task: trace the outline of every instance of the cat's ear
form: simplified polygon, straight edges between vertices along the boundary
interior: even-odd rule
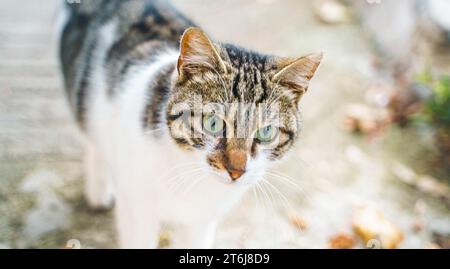
[[[323,53],[313,53],[295,60],[289,59],[281,59],[277,60],[278,72],[272,77],[272,81],[288,88],[293,92],[295,96],[299,99],[303,93],[307,91],[310,81],[314,75],[318,68],[323,58]]]
[[[184,33],[181,39],[180,46],[180,54],[177,66],[179,74],[190,73],[206,68],[214,69],[221,72],[226,72],[227,69],[216,48],[203,31],[197,28],[188,28]]]

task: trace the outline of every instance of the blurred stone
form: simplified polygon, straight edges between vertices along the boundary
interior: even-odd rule
[[[424,249],[441,249],[441,247],[437,244],[433,243],[429,243],[425,245]]]
[[[423,175],[418,178],[417,183],[417,187],[420,191],[431,194],[435,196],[445,198],[449,198],[450,196],[450,187],[447,185],[438,181],[438,180],[428,175]]]
[[[48,233],[54,231],[61,229],[67,228],[69,222],[69,218],[71,211],[70,207],[61,199],[55,196],[50,194],[40,196],[35,207],[25,218],[24,234],[28,239],[35,240]]]
[[[434,29],[428,26],[428,30],[434,31],[435,35],[438,35],[438,37],[442,43],[446,43],[450,45],[450,18],[449,14],[450,10],[450,2],[447,0],[430,0],[428,1],[423,1],[422,4],[424,7],[422,10],[423,15],[427,18],[434,27]]]
[[[437,231],[433,232],[433,243],[440,247],[441,248],[446,249],[450,249],[450,234],[435,232]]]
[[[420,216],[424,215],[426,212],[428,207],[426,203],[421,199],[417,201],[414,206],[414,209],[417,215],[418,214]]]
[[[373,85],[366,91],[365,96],[365,100],[370,104],[380,107],[387,107],[390,101],[391,97],[395,91],[395,89],[391,86],[384,83],[377,83]]]
[[[351,13],[349,8],[340,2],[336,0],[323,0],[315,2],[314,9],[316,15],[319,20],[325,23],[330,24],[338,24],[345,23],[351,21]]]
[[[431,176],[427,175],[419,175],[409,168],[404,165],[398,164],[392,168],[393,173],[404,183],[422,192],[430,195],[434,197],[442,199],[448,203],[450,202],[450,186],[442,182]]]
[[[432,0],[428,1],[422,0],[406,0],[382,1],[378,4],[370,4],[366,1],[353,0],[349,0],[362,22],[364,29],[374,42],[379,53],[380,59],[376,59],[380,66],[387,67],[392,73],[394,79],[406,79],[408,82],[414,79],[414,75],[422,71],[432,63],[431,68],[438,70],[449,71],[450,47],[450,29],[449,22],[450,2],[447,0]]]
[[[415,181],[417,177],[417,174],[410,168],[404,165],[400,164],[395,164],[392,170],[395,175],[401,180],[405,183],[410,184],[414,184]]]
[[[352,0],[351,2],[360,15],[364,27],[376,43],[378,48],[382,54],[387,55],[386,60],[394,64],[408,62],[413,45],[414,33],[416,29],[416,13],[414,5],[414,1],[408,0],[383,1],[379,4],[370,4],[366,1]]]
[[[39,193],[52,190],[52,189],[56,189],[61,186],[62,180],[57,174],[52,171],[46,170],[39,170],[31,173],[25,178],[23,183],[21,187],[21,191],[29,193]]]
[[[352,163],[356,165],[360,165],[366,162],[367,162],[368,158],[367,154],[366,154],[358,147],[354,145],[351,145],[347,147],[345,151],[345,154],[349,162],[350,161]]]

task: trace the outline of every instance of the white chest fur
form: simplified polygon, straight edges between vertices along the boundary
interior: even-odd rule
[[[226,213],[239,199],[247,188],[222,184],[217,176],[208,173],[201,167],[206,164],[205,159],[200,152],[189,152],[178,148],[169,136],[165,128],[146,135],[142,130],[142,117],[149,95],[148,86],[162,67],[176,62],[177,54],[174,50],[160,55],[157,61],[144,66],[136,66],[130,69],[127,79],[117,86],[118,95],[111,99],[107,94],[105,71],[100,59],[94,66],[90,85],[89,108],[87,116],[86,179],[86,192],[89,202],[96,207],[108,206],[116,198],[116,217],[121,247],[142,248],[157,246],[158,230],[163,222],[170,221],[182,224],[183,228],[173,242],[173,247],[212,247],[216,226]],[[103,29],[103,34],[109,36],[115,30],[111,25]],[[108,44],[104,44],[103,49],[106,49]]]

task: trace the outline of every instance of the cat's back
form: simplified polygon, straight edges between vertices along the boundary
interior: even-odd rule
[[[164,0],[94,0],[69,4],[66,0],[64,7],[67,18],[62,29],[60,44],[60,56],[65,85],[71,105],[79,121],[83,121],[83,117],[89,84],[89,79],[94,71],[96,63],[101,58],[101,64],[105,66],[111,84],[122,80],[127,68],[133,63],[141,61],[146,61],[163,48],[170,47],[174,48],[178,46],[179,39],[185,29],[193,25],[190,21]]]

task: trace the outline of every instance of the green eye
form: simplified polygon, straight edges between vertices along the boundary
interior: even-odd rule
[[[272,126],[273,125],[270,125],[259,129],[256,134],[256,138],[259,142],[266,143],[271,142],[276,137],[278,133],[278,129],[277,128]]]
[[[213,135],[223,134],[224,125],[224,121],[219,117],[214,115],[205,115],[203,118],[203,127],[205,131]]]

